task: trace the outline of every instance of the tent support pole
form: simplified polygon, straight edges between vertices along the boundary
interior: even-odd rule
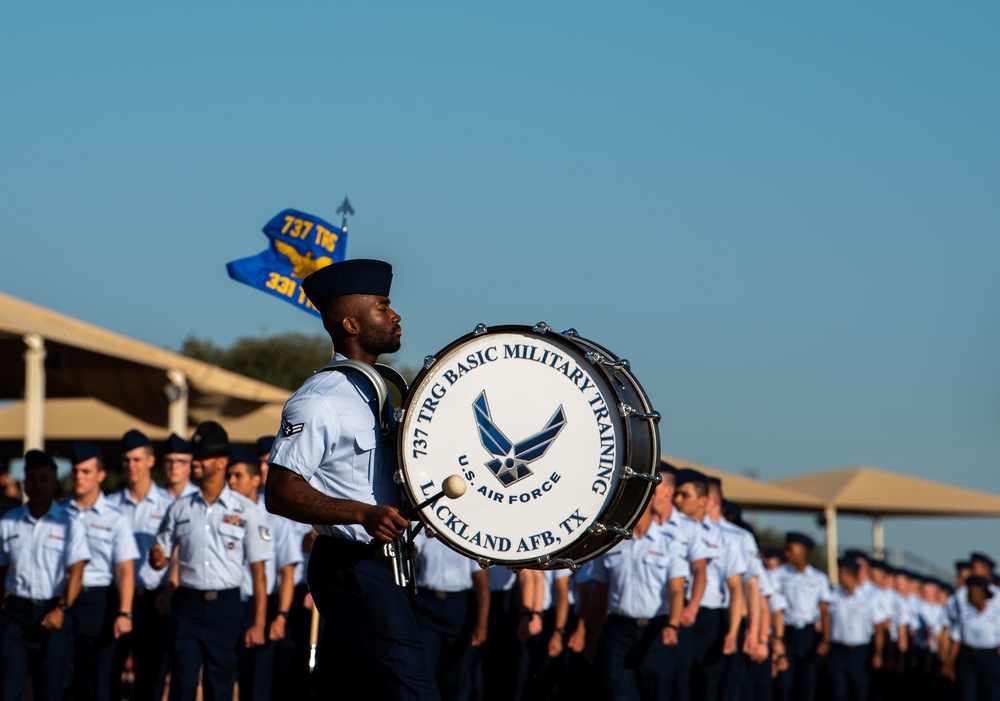
[[[46,388],[45,365],[46,350],[43,338],[38,334],[31,333],[22,337],[27,348],[24,354],[25,372],[24,411],[25,422],[24,431],[24,453],[33,449],[44,450],[44,413]]]
[[[876,516],[873,518],[872,531],[873,554],[876,559],[884,559],[884,524],[881,516]]]
[[[185,373],[177,369],[171,369],[166,372],[169,383],[164,389],[168,399],[168,430],[173,433],[185,438],[188,432],[188,386]]]
[[[825,507],[824,512],[826,523],[827,557],[827,563],[829,575],[832,584],[835,585],[839,584],[837,563],[838,553],[837,530],[837,514],[836,507],[831,504]]]

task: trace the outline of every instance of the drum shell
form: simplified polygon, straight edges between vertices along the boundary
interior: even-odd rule
[[[606,348],[571,331],[561,334],[535,327],[508,325],[472,333],[457,339],[437,353],[435,358],[449,357],[454,351],[486,334],[542,334],[547,342],[567,349],[599,379],[609,395],[608,406],[621,437],[623,449],[618,453],[609,490],[612,494],[595,520],[606,529],[594,528],[544,558],[507,556],[483,557],[446,538],[445,542],[450,547],[485,564],[494,564],[517,568],[557,569],[582,564],[614,546],[623,536],[621,530],[630,531],[647,506],[655,485],[648,480],[639,478],[621,479],[626,466],[639,474],[655,476],[659,471],[660,451],[659,432],[656,420],[634,416],[623,416],[620,408],[625,405],[640,414],[648,415],[654,413],[648,397],[628,366]],[[402,426],[398,436],[401,481],[407,498],[414,504],[422,501],[422,495],[415,492],[407,467],[407,433]],[[430,364],[418,374],[411,385],[409,397],[402,410],[403,421],[411,413],[425,383],[435,376],[436,364]],[[436,531],[439,527],[422,511],[418,517]],[[534,401],[536,397],[525,397],[526,402]]]

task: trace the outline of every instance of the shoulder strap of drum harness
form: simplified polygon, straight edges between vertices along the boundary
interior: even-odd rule
[[[400,373],[389,366],[382,364],[370,365],[361,361],[348,359],[332,361],[319,371],[338,371],[360,375],[372,386],[376,394],[376,405],[373,409],[377,425],[380,427],[385,449],[395,452],[395,436],[397,425],[394,421],[387,420],[386,408],[389,401],[389,391],[386,382],[391,382],[400,394],[401,402],[405,402],[408,391],[407,383]],[[409,542],[413,537],[409,526],[405,534],[383,545],[381,554],[391,567],[397,585],[407,588],[412,594],[416,594],[415,553]],[[401,493],[401,506],[405,507],[407,501],[405,493]]]

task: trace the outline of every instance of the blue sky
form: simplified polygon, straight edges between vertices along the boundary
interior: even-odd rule
[[[663,417],[665,451],[736,472],[754,467],[764,480],[854,464],[868,464],[1000,493],[1000,331],[997,327],[1000,199],[1000,47],[995,40],[1000,11],[995,3],[841,3],[834,7],[792,3],[424,3],[174,3],[166,7],[97,2],[3,9],[0,200],[5,246],[0,262],[3,291],[174,350],[191,333],[225,344],[241,336],[290,330],[320,332],[311,316],[226,278],[224,263],[263,250],[262,225],[281,208],[295,207],[329,219],[346,192],[356,207],[347,256],[388,258],[397,267],[393,298],[404,319],[402,362],[413,364],[482,322],[571,326],[629,359]],[[996,522],[888,522],[887,539],[948,564],[959,538],[989,551]],[[841,541],[864,542],[867,523],[845,525]]]

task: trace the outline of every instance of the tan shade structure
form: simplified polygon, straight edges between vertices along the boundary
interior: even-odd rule
[[[721,479],[725,498],[738,503],[742,508],[769,511],[792,512],[815,512],[823,510],[824,502],[821,498],[778,484],[757,481],[715,468],[672,456],[661,455],[661,459],[679,468],[695,469],[707,475]]]
[[[771,483],[808,494],[836,507],[839,513],[875,516],[1000,516],[1000,496],[953,486],[938,482],[895,473],[873,467],[859,466],[845,468],[776,481]]]
[[[828,564],[832,578],[836,578],[837,536],[837,514],[865,515],[873,517],[873,546],[876,556],[882,556],[884,548],[883,516],[1000,516],[1000,496],[993,495],[865,466],[856,466],[776,481],[772,483],[813,496],[823,501],[827,532]]]
[[[127,415],[137,425],[157,426],[184,435],[201,421],[212,419],[226,425],[269,406],[282,405],[290,393],[280,388],[117,334],[16,298],[0,293],[0,362],[5,371],[0,374],[0,399],[25,400],[22,412],[23,449],[41,447],[51,427],[46,421],[45,398],[92,398]],[[74,432],[72,424],[58,430]]]
[[[166,440],[171,432],[168,428],[144,422],[116,408],[92,398],[56,398],[45,400],[44,411],[47,443],[87,440],[103,443],[118,443],[125,432],[131,429],[138,429],[155,442]],[[282,404],[269,404],[241,417],[228,419],[223,425],[233,443],[253,443],[262,435],[273,435],[278,431]],[[25,429],[25,406],[23,402],[14,402],[0,408],[0,441],[18,443],[22,440]],[[190,438],[189,433],[182,437]]]

